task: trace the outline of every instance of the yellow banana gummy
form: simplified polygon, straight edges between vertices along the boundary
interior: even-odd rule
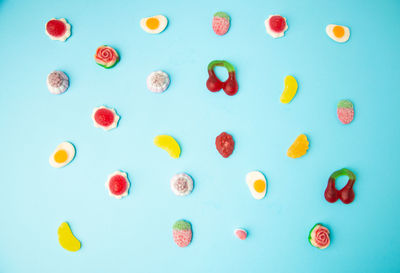
[[[61,246],[65,249],[73,252],[77,251],[81,248],[81,244],[79,240],[74,236],[67,222],[64,222],[59,226],[58,231],[58,239]]]
[[[285,77],[284,84],[284,89],[280,99],[281,102],[286,104],[290,102],[293,99],[297,92],[298,86],[298,84],[296,80],[293,76],[289,75]]]
[[[178,143],[172,136],[166,135],[159,135],[154,138],[154,143],[156,146],[161,148],[168,152],[171,157],[174,158],[179,158],[180,156],[181,151],[180,147]]]

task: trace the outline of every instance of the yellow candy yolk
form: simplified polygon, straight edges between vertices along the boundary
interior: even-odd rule
[[[264,192],[266,186],[264,181],[262,180],[256,180],[254,183],[254,188],[256,192],[260,193]]]
[[[54,155],[54,159],[56,163],[62,163],[66,161],[67,161],[68,157],[68,155],[66,151],[62,149],[58,150]]]
[[[149,29],[154,30],[158,28],[160,24],[159,20],[156,18],[150,18],[146,20],[146,25]]]
[[[335,26],[332,31],[333,31],[333,33],[335,36],[336,37],[340,38],[344,36],[345,32],[343,27],[341,26]]]

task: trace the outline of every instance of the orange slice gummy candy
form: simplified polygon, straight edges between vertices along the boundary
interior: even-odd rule
[[[298,158],[306,154],[307,151],[309,147],[309,142],[306,136],[307,135],[302,134],[298,136],[294,142],[290,147],[287,152],[287,156],[293,158]]]

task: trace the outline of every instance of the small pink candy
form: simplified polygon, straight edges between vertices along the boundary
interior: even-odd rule
[[[234,234],[241,240],[245,240],[247,237],[247,231],[243,229],[235,229]]]

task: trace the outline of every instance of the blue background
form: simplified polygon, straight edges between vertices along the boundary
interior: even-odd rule
[[[1,181],[0,272],[185,272],[400,272],[400,242],[398,156],[400,152],[399,101],[400,43],[400,1],[293,1],[173,1],[6,1],[0,1],[0,67]],[[236,67],[240,90],[236,96],[229,97],[222,93],[210,93],[205,86],[208,62],[215,59],[227,59]],[[323,196],[329,174],[346,166],[357,174],[355,201],[349,205],[327,203]],[[132,185],[129,196],[121,200],[109,197],[104,185],[108,175],[118,169],[128,172]],[[92,109],[103,104],[116,108],[121,117],[118,129],[107,132],[94,127],[91,118]],[[51,168],[47,159],[58,144],[68,140],[77,147],[76,158],[64,169]],[[72,36],[64,43],[50,40],[44,32],[45,22],[54,17],[65,17],[72,24]],[[264,200],[253,200],[245,183],[245,175],[252,170],[261,170],[268,179],[268,192]],[[192,222],[194,236],[191,245],[183,250],[173,243],[171,227],[181,217]],[[195,190],[188,197],[177,197],[170,190],[169,180],[176,172],[188,172],[195,179]],[[96,48],[104,43],[119,50],[121,62],[109,71],[95,64],[93,58]],[[331,228],[331,246],[322,251],[310,246],[307,239],[310,228],[319,221]],[[57,237],[57,227],[66,220],[83,246],[79,252],[71,253],[60,247]],[[64,70],[70,77],[70,89],[61,96],[52,95],[46,88],[46,76],[53,70]],[[289,28],[284,38],[274,39],[265,33],[264,20],[275,12],[287,17]],[[148,73],[160,69],[170,73],[171,85],[162,95],[149,92],[145,86]],[[146,34],[139,26],[140,18],[163,13],[170,20],[167,29],[159,35]],[[171,134],[181,143],[182,157],[176,160],[152,144],[157,134]],[[215,137],[223,131],[231,133],[236,141],[235,152],[227,159],[222,158],[215,149]],[[300,133],[308,134],[310,142],[309,153],[300,159],[287,158],[286,150]],[[341,99],[352,99],[356,110],[355,121],[346,127],[336,117],[336,104]],[[325,33],[325,26],[330,23],[348,25],[352,31],[347,44],[334,43]],[[213,33],[211,23],[213,12],[226,11],[231,17],[231,27],[227,35],[220,37]],[[297,78],[300,90],[288,106],[279,102],[285,76],[290,74]],[[249,229],[249,239],[241,241],[234,237],[233,230],[238,227]],[[340,179],[339,187],[346,183],[346,179]],[[218,70],[222,78],[227,72]]]

